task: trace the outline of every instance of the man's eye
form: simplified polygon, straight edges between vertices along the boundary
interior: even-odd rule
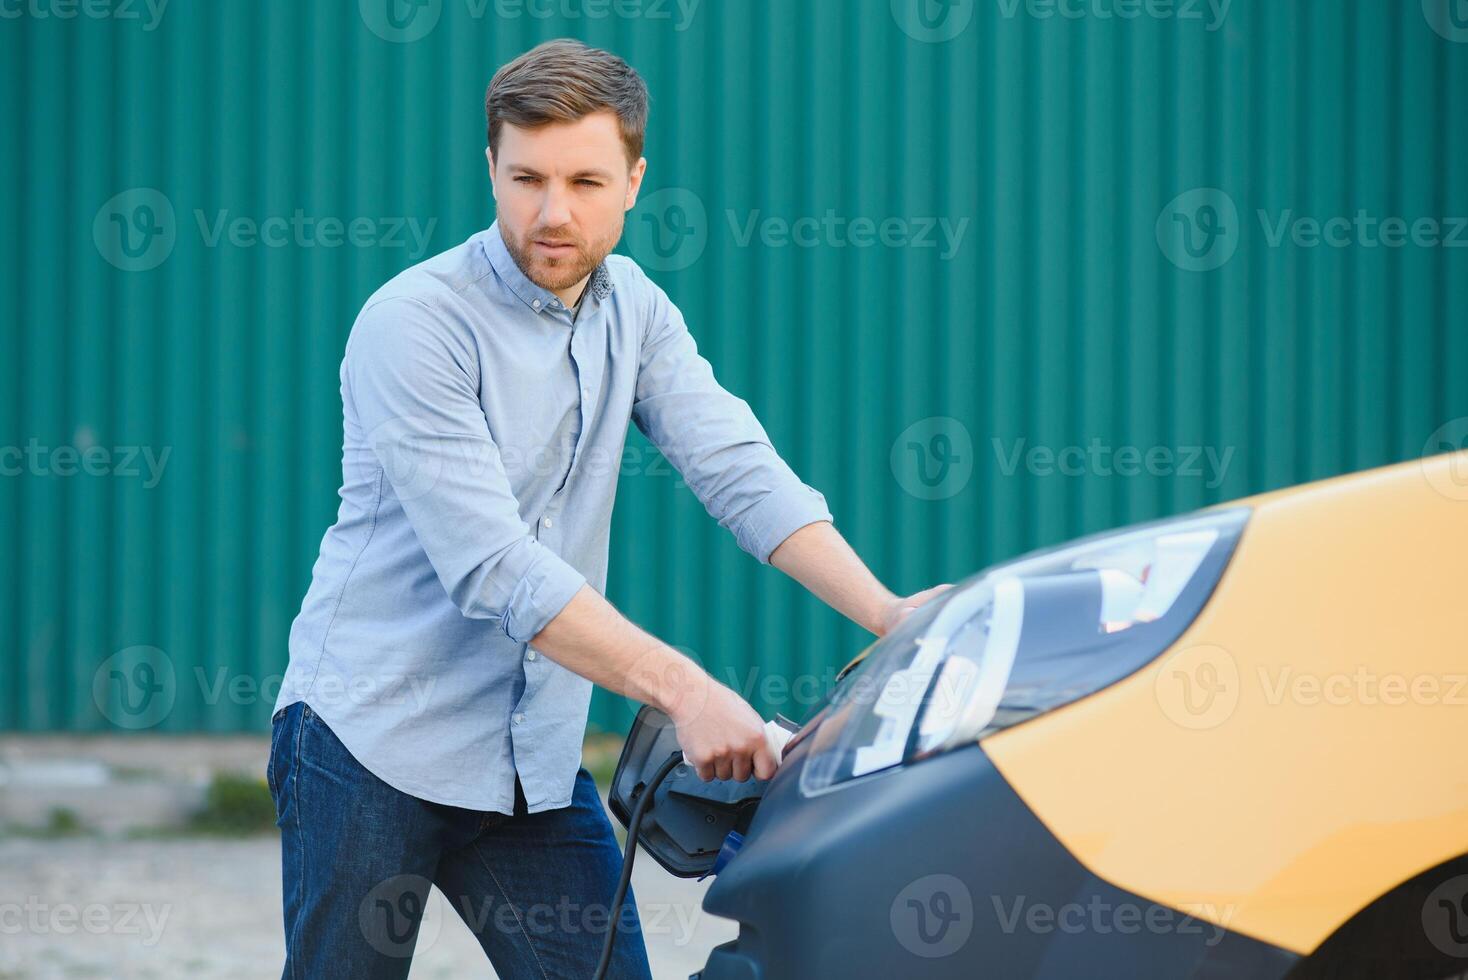
[[[539,178],[527,175],[521,175],[514,178],[516,182],[527,183],[535,183]]]
[[[598,187],[602,186],[600,182],[593,180],[584,178],[577,181],[578,184],[589,187]]]

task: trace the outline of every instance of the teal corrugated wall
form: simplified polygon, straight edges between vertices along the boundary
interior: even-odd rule
[[[482,91],[495,66],[541,39],[568,34],[619,52],[644,73],[653,94],[647,187],[624,244],[677,300],[724,382],[751,402],[785,456],[828,497],[841,529],[892,587],[912,591],[1035,546],[1256,491],[1412,457],[1459,437],[1468,398],[1468,0],[1197,0],[1129,5],[1102,0],[881,0],[768,3],[709,0],[459,0],[66,2],[32,0],[0,7],[0,249],[0,467],[0,729],[109,730],[108,665],[118,652],[166,673],[171,707],[149,723],[158,730],[261,731],[339,475],[338,357],[356,309],[377,284],[422,255],[457,243],[493,218],[483,163]],[[609,595],[633,619],[693,653],[765,709],[800,714],[815,685],[865,642],[860,631],[736,549],[634,431],[616,510]],[[622,726],[627,706],[599,693],[593,723]],[[358,223],[354,242],[323,241],[332,220]]]

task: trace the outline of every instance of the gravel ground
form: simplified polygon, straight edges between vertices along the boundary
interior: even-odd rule
[[[278,977],[284,954],[280,913],[279,842],[273,836],[244,840],[113,840],[90,838],[0,840],[0,978],[187,978],[202,980]],[[634,880],[655,978],[685,978],[703,965],[711,947],[736,935],[735,923],[705,914],[700,906],[707,885],[671,877],[644,854],[635,867]],[[435,890],[426,913],[411,974],[413,979],[495,976],[471,934]]]

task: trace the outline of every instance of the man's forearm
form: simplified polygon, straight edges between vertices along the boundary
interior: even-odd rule
[[[779,764],[778,755],[769,748],[760,716],[735,692],[713,680],[695,661],[633,625],[592,588],[584,584],[566,605],[531,641],[535,648],[568,669],[604,687],[662,710],[673,721],[682,755],[703,779],[770,779]]]
[[[530,641],[530,645],[559,664],[601,686],[638,701],[655,706],[675,720],[697,709],[697,703],[706,696],[710,678],[693,660],[630,622],[593,588],[584,584],[565,607]]]
[[[837,611],[875,634],[882,635],[890,624],[890,614],[899,598],[880,582],[830,522],[819,521],[800,528],[790,535],[770,554],[770,563],[792,577]]]

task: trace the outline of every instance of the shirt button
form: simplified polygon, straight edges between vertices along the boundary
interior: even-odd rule
[[[526,716],[522,713],[516,713],[513,717],[514,724],[518,725],[523,724]]]
[[[536,651],[531,649],[527,651],[526,658],[529,661],[534,661],[537,659],[538,655]]]
[[[548,515],[542,519],[543,526],[548,528],[553,526],[552,520]]]
[[[585,397],[591,397],[591,389],[587,386],[582,387],[582,392]]]
[[[532,307],[536,310],[540,309],[542,304],[540,300],[538,299],[532,301]]]

